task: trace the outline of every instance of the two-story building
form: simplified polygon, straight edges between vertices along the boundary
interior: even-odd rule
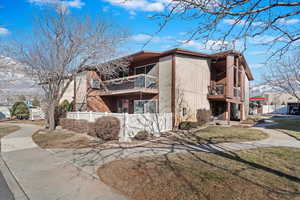
[[[94,67],[86,67],[80,70],[76,78],[76,81],[71,84],[63,98],[71,101],[75,100],[77,111],[109,112],[120,113],[126,112],[130,114],[136,113],[159,112],[173,113],[173,125],[175,125],[181,120],[196,120],[196,114],[198,109],[204,109],[211,110],[215,119],[226,120],[244,120],[249,111],[249,81],[253,80],[253,77],[245,59],[241,53],[231,50],[226,51],[214,54],[207,54],[181,49],[173,49],[168,51],[160,52],[141,51],[128,56],[130,63],[128,72],[124,73],[120,73],[120,76],[109,80],[100,80],[101,75]]]

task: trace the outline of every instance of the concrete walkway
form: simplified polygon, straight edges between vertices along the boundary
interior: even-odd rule
[[[16,197],[15,195],[16,200],[20,199],[41,200],[122,200],[126,198],[110,188],[103,183],[96,179],[79,170],[73,164],[65,162],[66,158],[58,157],[38,147],[31,139],[33,133],[39,129],[40,127],[34,125],[24,124],[18,124],[21,128],[21,129],[2,138],[2,156],[13,175],[26,194],[27,197]]]
[[[280,146],[285,147],[291,147],[300,148],[300,141],[298,141],[294,138],[275,130],[264,128],[267,126],[272,125],[272,123],[264,123],[259,126],[254,128],[262,131],[268,134],[269,138],[260,141],[238,142],[230,143],[208,144],[193,145],[182,143],[177,143],[173,144],[167,143],[152,143],[152,145],[148,145],[136,147],[132,147],[122,148],[116,146],[114,147],[102,149],[81,149],[77,150],[63,149],[54,149],[48,150],[58,157],[66,159],[66,163],[72,163],[79,168],[94,177],[98,178],[96,173],[99,166],[117,159],[122,159],[139,157],[144,156],[162,155],[171,153],[190,152],[212,152],[210,153],[221,151],[231,151],[247,149],[251,149],[261,147],[276,147]]]

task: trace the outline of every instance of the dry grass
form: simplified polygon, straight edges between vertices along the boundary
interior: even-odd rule
[[[54,148],[64,148],[68,149],[85,148],[90,147],[93,141],[92,140],[89,136],[82,134],[75,133],[71,131],[61,130],[50,131],[46,130],[38,130],[32,137],[35,143],[39,145],[41,148],[45,148],[49,149]]]
[[[15,125],[6,125],[0,124],[0,138],[5,136],[20,129],[20,127]]]
[[[217,154],[200,152],[196,153],[186,153],[170,154],[162,156],[150,157],[145,157],[133,159],[114,161],[103,166],[98,169],[98,174],[101,180],[112,187],[118,190],[132,199],[139,200],[177,200],[203,200],[223,200],[227,199],[242,200],[300,200],[300,149],[292,148],[259,148],[254,150],[241,151],[234,153],[221,153]]]
[[[272,126],[270,126],[267,128],[276,129],[293,137],[297,139],[298,140],[300,140],[300,119],[275,119],[274,121],[278,123],[279,124]]]
[[[44,126],[45,124],[45,120],[34,120],[36,121],[28,120],[12,120],[8,121],[11,123],[15,123],[28,124],[36,125],[40,126]]]
[[[261,131],[254,129],[243,127],[237,126],[227,127],[217,126],[213,126],[198,131],[196,132],[187,132],[179,134],[178,135],[179,138],[188,142],[200,144],[207,143],[212,143],[233,142],[241,142],[248,141],[261,140],[267,138],[268,136],[267,134]]]

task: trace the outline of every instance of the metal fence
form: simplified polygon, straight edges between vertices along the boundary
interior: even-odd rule
[[[105,116],[112,116],[117,118],[120,120],[121,126],[120,134],[119,135],[120,141],[130,141],[132,137],[133,137],[140,131],[146,131],[152,133],[156,136],[159,136],[161,132],[165,131],[172,130],[172,113],[152,113],[138,114],[116,113],[111,113],[89,112],[67,112],[67,118],[72,119],[81,119],[93,122],[98,118]]]

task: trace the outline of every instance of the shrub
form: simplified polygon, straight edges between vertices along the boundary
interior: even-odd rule
[[[197,109],[196,119],[197,117],[197,122],[201,124],[202,125],[210,121],[211,121],[211,111],[209,110],[203,109],[199,109],[198,111]]]
[[[182,121],[184,122],[180,122],[179,127],[179,129],[184,130],[189,130],[193,128],[198,128],[196,127],[203,125],[198,122],[186,121]]]
[[[95,137],[97,137],[96,130],[96,124],[92,122],[88,122],[87,127],[88,125],[87,130],[88,135]]]
[[[105,116],[105,117],[98,118],[95,123],[95,127],[96,135],[100,138],[106,141],[109,140],[116,140],[119,138],[120,126],[120,122],[118,118],[113,117],[109,116]]]
[[[59,123],[63,129],[67,129],[67,123],[69,119],[65,118],[61,118]]]
[[[17,117],[19,119],[28,119],[30,114],[29,113],[29,109],[27,105],[23,102],[17,102],[12,106],[11,111],[11,116],[13,117]]]
[[[60,105],[56,106],[55,111],[55,121],[56,125],[60,125],[60,118],[64,118],[66,117],[66,113],[72,111],[73,107],[73,104],[68,102],[68,100],[64,100]]]
[[[64,120],[65,126],[64,124],[65,128],[65,129],[72,130],[73,130],[74,125],[75,121],[74,119],[66,119]]]
[[[88,131],[88,121],[86,120],[74,120],[74,125],[73,123],[72,131],[79,133],[87,133]]]
[[[137,140],[145,140],[149,138],[150,134],[146,131],[140,131],[133,137]]]

